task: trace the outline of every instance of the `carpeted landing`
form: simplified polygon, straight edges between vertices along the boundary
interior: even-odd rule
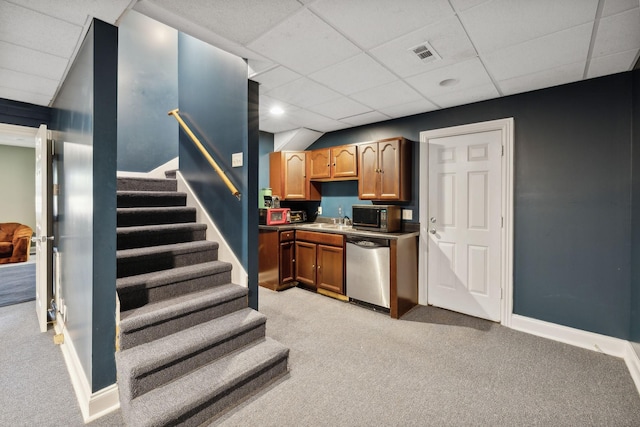
[[[619,359],[511,330],[496,324],[430,307],[420,307],[397,321],[385,315],[295,288],[279,293],[259,288],[261,312],[268,316],[267,335],[290,348],[289,375],[208,425],[225,427],[254,426],[551,426],[640,426],[640,398],[624,362]],[[0,352],[3,363],[0,367],[5,399],[0,407],[0,425],[51,425],[82,426],[80,413],[60,351],[52,342],[52,333],[39,334],[32,302],[0,308],[0,334],[7,339]],[[92,423],[90,427],[125,426],[118,410]]]
[[[0,265],[0,307],[29,301],[35,299],[36,291],[35,287],[36,283],[35,270],[36,265],[34,260],[26,262],[13,264],[6,264]]]

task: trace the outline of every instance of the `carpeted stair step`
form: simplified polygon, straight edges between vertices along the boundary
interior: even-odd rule
[[[136,178],[132,177],[122,177],[117,179],[117,191],[177,191],[177,180],[173,179]]]
[[[217,318],[247,307],[247,300],[248,288],[230,283],[213,287],[203,291],[186,294],[171,299],[148,304],[141,307],[126,311],[121,311],[120,331],[119,340],[121,350],[132,348],[175,333],[212,319]]]
[[[238,403],[243,399],[257,392],[260,388],[287,373],[287,359],[289,350],[275,341],[267,338],[238,352],[232,353],[172,382],[151,391],[129,402],[123,401],[122,410],[124,420],[128,425],[143,426],[167,426],[172,425],[197,426],[219,415],[221,411]]]
[[[200,291],[212,287],[230,283],[232,264],[220,261],[212,261],[210,262],[202,263],[136,275],[116,279],[116,286],[122,311],[130,310],[148,304],[168,299],[188,293]]]
[[[253,342],[264,338],[266,317],[254,310],[246,308],[192,327],[175,334],[117,353],[116,358],[118,370],[118,387],[120,395],[126,400],[131,400],[184,375]]]
[[[214,261],[218,259],[218,252],[219,244],[216,242],[204,240],[166,245],[121,250],[117,251],[117,278],[131,276],[179,267]]]
[[[117,191],[117,208],[136,207],[150,207],[173,206],[186,206],[186,193],[182,192],[168,191],[156,191],[152,192],[144,191]]]
[[[152,225],[178,223],[188,223],[196,221],[196,209],[192,207],[138,207],[134,208],[117,208],[117,226],[122,227],[146,225]]]
[[[205,240],[206,236],[206,224],[194,223],[189,223],[185,224],[177,224],[125,227],[117,227],[117,250],[136,248],[148,246],[154,246],[185,242],[199,240]]]

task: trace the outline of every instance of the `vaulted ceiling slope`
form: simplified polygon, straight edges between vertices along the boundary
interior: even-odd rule
[[[638,60],[640,49],[640,0],[226,0],[0,0],[0,97],[42,105],[50,105],[76,53],[92,17],[117,25],[120,17],[132,9],[248,60],[251,78],[260,83],[260,130],[276,133],[302,128],[326,132],[630,70]],[[272,106],[280,106],[286,112],[278,117],[268,113]]]

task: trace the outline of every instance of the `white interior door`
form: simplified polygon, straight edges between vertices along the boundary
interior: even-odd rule
[[[47,331],[47,311],[49,302],[52,295],[52,248],[50,212],[50,173],[51,151],[46,125],[41,125],[36,135],[35,142],[35,169],[36,177],[35,181],[36,199],[35,203],[36,213],[35,245],[36,249],[36,311],[41,332]]]
[[[499,129],[429,139],[428,208],[427,288],[429,304],[478,317],[496,321],[501,321],[501,284],[502,172],[502,133]]]

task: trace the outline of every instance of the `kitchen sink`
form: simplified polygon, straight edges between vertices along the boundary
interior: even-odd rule
[[[313,223],[309,224],[305,224],[301,227],[311,228],[322,229],[345,230],[349,230],[353,227],[350,225],[335,224],[329,223]]]

